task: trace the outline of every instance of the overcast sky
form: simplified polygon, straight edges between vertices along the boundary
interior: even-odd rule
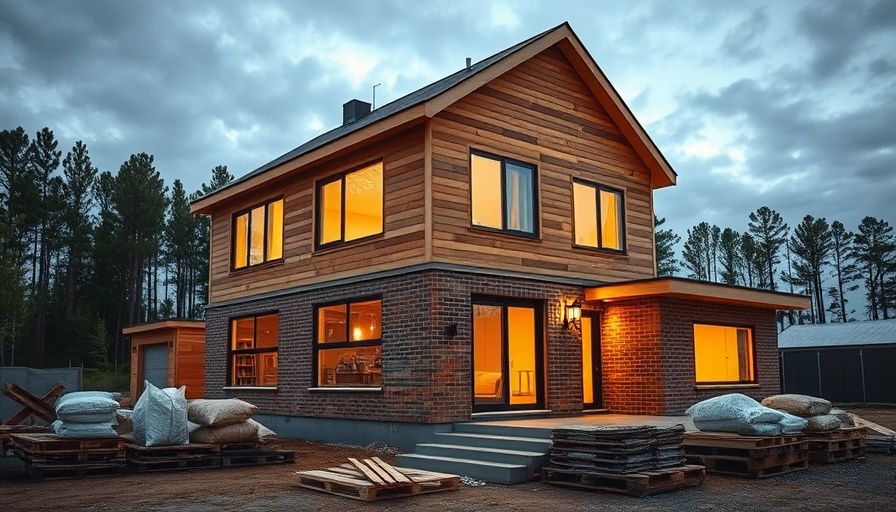
[[[778,211],[792,228],[807,214],[843,222],[852,231],[867,214],[896,225],[896,1],[711,1],[519,1],[456,0],[446,1],[99,1],[0,0],[0,130],[22,126],[31,136],[45,125],[54,131],[64,153],[82,139],[100,170],[115,172],[132,153],[150,152],[167,185],[180,178],[189,193],[209,180],[214,165],[226,164],[233,175],[242,175],[341,123],[341,104],[353,98],[371,101],[374,84],[378,107],[462,68],[467,56],[475,62],[567,20],[679,175],[678,186],[656,192],[656,211],[680,236],[701,221],[745,231],[749,213],[764,205]]]

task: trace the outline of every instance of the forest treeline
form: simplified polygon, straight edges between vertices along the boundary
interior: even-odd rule
[[[155,167],[153,155],[138,152],[125,159],[116,173],[99,170],[91,161],[87,145],[79,140],[63,155],[53,131],[45,127],[31,137],[22,127],[0,131],[0,365],[43,367],[82,365],[92,368],[115,368],[128,362],[128,348],[120,332],[126,325],[166,318],[202,318],[207,298],[209,225],[207,217],[190,214],[189,203],[233,180],[226,166],[216,166],[202,189],[188,193],[179,179],[167,186]]]
[[[864,217],[853,232],[841,222],[806,215],[792,230],[777,211],[764,206],[749,214],[748,230],[744,233],[703,222],[687,230],[680,258],[676,257],[675,248],[681,241],[681,237],[669,229],[661,228],[666,219],[654,218],[657,248],[658,274],[663,275],[681,275],[695,279],[776,291],[804,294],[811,298],[811,310],[782,312],[779,319],[782,327],[796,323],[820,323],[888,319],[896,317],[896,241],[892,228],[886,221],[869,216]],[[864,289],[865,304],[857,310],[849,300]]]

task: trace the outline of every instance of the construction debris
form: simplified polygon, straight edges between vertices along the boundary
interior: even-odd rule
[[[460,482],[460,476],[413,469],[394,467],[377,457],[361,460],[349,458],[349,463],[323,470],[296,471],[299,486],[363,501],[371,501],[458,489]]]
[[[865,419],[853,414],[850,414],[856,426],[865,428],[867,432],[866,435],[866,448],[868,453],[896,454],[896,431]]]

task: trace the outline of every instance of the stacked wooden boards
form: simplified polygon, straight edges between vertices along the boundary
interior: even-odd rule
[[[550,467],[542,468],[542,479],[545,483],[643,496],[686,486],[699,485],[705,478],[704,467],[687,464],[682,444],[685,432],[683,424],[670,427],[638,426],[609,426],[575,425],[552,430],[553,444],[550,453]]]
[[[323,470],[296,471],[299,486],[363,501],[369,501],[417,495],[427,493],[459,489],[460,479],[458,475],[445,474],[413,469],[394,467],[377,457],[361,460],[349,458],[349,463]]]
[[[120,473],[126,470],[124,440],[118,437],[110,438],[78,439],[60,438],[57,434],[45,433],[20,433],[11,435],[12,447],[24,462],[30,479],[41,480],[48,478],[62,478],[100,476]]]

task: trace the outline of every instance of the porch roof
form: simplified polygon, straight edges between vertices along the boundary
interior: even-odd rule
[[[646,279],[599,285],[585,289],[585,302],[612,302],[657,297],[676,298],[708,303],[777,310],[810,309],[810,298],[802,295],[764,290],[677,277],[659,277]]]

